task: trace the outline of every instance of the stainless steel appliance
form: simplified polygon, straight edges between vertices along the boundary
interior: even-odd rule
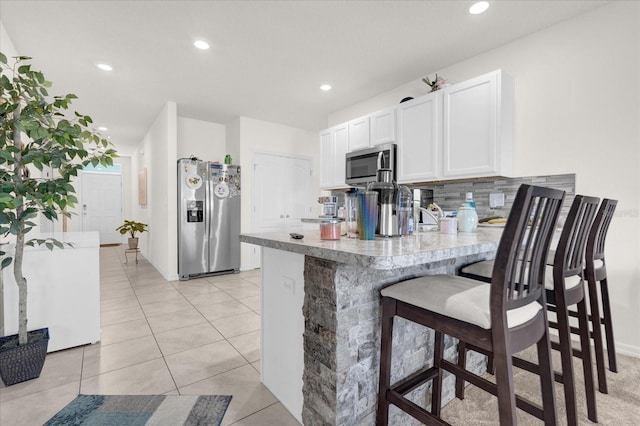
[[[320,217],[333,218],[337,216],[338,204],[338,196],[324,196],[318,198],[318,202],[323,205],[322,208],[322,213]]]
[[[385,168],[380,168],[377,172],[377,180],[369,185],[368,190],[378,192],[378,214],[376,228],[376,234],[381,236],[388,237],[399,235],[399,231],[396,208],[397,200],[397,186],[392,177],[392,170]]]
[[[392,180],[396,181],[396,152],[397,148],[396,144],[383,144],[374,147],[350,152],[346,154],[346,179],[345,184],[353,186],[365,186],[369,183],[377,180],[377,170],[383,168],[391,170]]]
[[[177,175],[178,203],[178,274],[181,281],[200,276],[239,272],[240,266],[240,241],[241,187],[240,166],[215,163],[193,159],[178,159]]]

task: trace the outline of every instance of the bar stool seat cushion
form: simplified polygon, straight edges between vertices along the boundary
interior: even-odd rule
[[[462,268],[462,273],[469,274],[481,277],[491,277],[494,264],[494,260],[488,260],[475,263]],[[545,288],[549,290],[554,290],[553,275],[553,266],[547,265],[545,273]],[[568,290],[573,288],[581,284],[583,280],[579,275],[568,277],[565,278],[565,288]]]
[[[381,291],[382,296],[389,297],[452,318],[473,324],[487,330],[491,328],[490,297],[491,285],[462,277],[449,275],[434,275],[405,281],[388,287]],[[521,307],[507,311],[507,327],[512,328],[525,323],[535,317],[542,308],[538,302],[533,302]]]

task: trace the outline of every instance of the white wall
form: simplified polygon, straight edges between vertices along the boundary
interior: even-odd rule
[[[226,132],[225,125],[182,117],[178,117],[178,135],[177,158],[186,158],[194,156],[206,161],[218,161],[222,163],[226,154],[225,148]]]
[[[516,89],[515,140],[515,174],[523,176],[576,173],[576,193],[619,199],[619,204],[607,239],[607,261],[617,348],[622,352],[640,356],[640,269],[638,262],[640,255],[640,7],[639,2],[616,2],[442,70],[425,70],[425,75],[436,73],[454,83],[500,68],[515,78]],[[331,115],[327,123],[331,126],[399,102],[405,96],[416,96],[427,92],[425,85],[417,80]]]
[[[132,219],[149,224],[148,233],[143,233],[140,237],[140,247],[143,254],[167,280],[177,280],[176,238],[176,223],[177,217],[175,205],[176,193],[176,183],[175,174],[177,154],[177,105],[173,102],[167,102],[161,111],[141,142],[132,160],[132,175],[135,176],[131,200],[133,215]],[[138,204],[137,196],[138,192],[137,183],[138,173],[144,166],[147,170],[147,205],[143,206]]]
[[[319,180],[318,176],[319,164],[319,152],[318,133],[245,117],[241,117],[229,124],[233,130],[228,132],[234,136],[230,142],[229,149],[230,153],[239,146],[242,175],[242,219],[241,232],[246,233],[251,232],[253,194],[251,186],[254,157],[255,152],[272,154],[276,155],[305,157],[313,159],[313,194],[319,194]],[[251,260],[255,246],[242,243],[242,257],[241,270],[251,269]]]
[[[11,63],[11,58],[19,55],[13,43],[6,30],[1,20],[0,22],[0,50],[8,59],[9,63]]]
[[[177,217],[176,206],[177,188],[175,174],[177,158],[194,154],[202,159],[222,161],[226,152],[232,156],[234,164],[242,165],[242,232],[250,232],[252,196],[251,188],[253,152],[265,152],[281,155],[295,155],[314,159],[314,170],[318,169],[319,150],[317,133],[244,117],[240,117],[225,126],[218,124],[176,117],[176,103],[168,102],[160,113],[140,144],[132,159],[131,197],[129,198],[133,213],[132,218],[149,224],[149,231],[141,237],[140,245],[142,253],[168,280],[177,280]],[[137,202],[137,176],[142,167],[147,167],[148,193],[148,204],[140,207]],[[241,269],[249,269],[252,246],[243,243]],[[318,181],[317,176],[314,180],[314,192],[318,192]],[[223,133],[227,140],[223,146],[220,142]]]

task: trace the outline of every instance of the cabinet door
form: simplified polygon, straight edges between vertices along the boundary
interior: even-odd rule
[[[352,151],[370,147],[370,141],[369,116],[366,116],[353,120],[349,122],[349,151]]]
[[[295,230],[299,230],[303,227],[302,218],[314,217],[312,209],[313,202],[312,199],[313,193],[311,161],[307,159],[283,157],[281,166],[284,203],[285,231],[290,232]]]
[[[439,175],[441,132],[440,134],[441,104],[442,94],[434,93],[401,104],[398,108],[398,158],[397,163],[398,167],[397,176],[398,182],[416,182],[437,179]]]
[[[320,172],[320,188],[329,188],[346,187],[345,180],[346,175],[345,162],[346,154],[349,149],[349,128],[348,122],[320,132],[320,153],[321,157]]]
[[[347,187],[345,182],[346,178],[346,155],[349,149],[349,130],[348,125],[345,124],[334,127],[333,136],[334,146],[333,169],[333,178],[332,187]]]
[[[371,146],[387,143],[392,143],[396,141],[395,134],[396,108],[392,107],[372,114],[370,118],[370,130],[371,128],[370,142]]]
[[[443,177],[447,178],[507,175],[511,172],[511,127],[513,107],[511,103],[513,96],[510,83],[500,70],[487,74],[444,89],[443,152]]]
[[[334,160],[335,156],[334,151],[333,133],[332,129],[328,129],[321,132],[319,136],[320,142],[320,167],[319,184],[321,188],[331,187],[333,183],[334,177],[333,178]]]

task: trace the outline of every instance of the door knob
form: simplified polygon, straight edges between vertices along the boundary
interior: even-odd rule
[[[286,218],[289,218],[291,216],[288,214],[287,213]]]
[[[283,216],[281,213],[280,218],[284,218],[284,214]]]

